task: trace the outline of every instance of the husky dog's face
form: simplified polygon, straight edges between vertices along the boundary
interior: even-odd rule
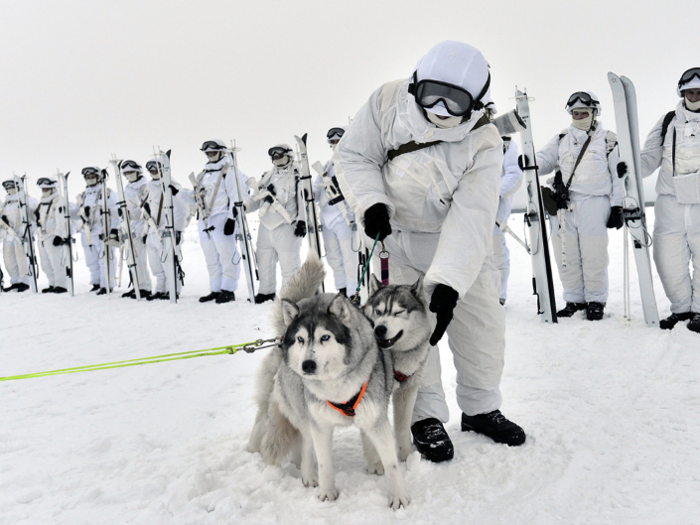
[[[375,336],[380,347],[385,349],[400,350],[409,350],[422,343],[431,334],[431,327],[427,311],[427,305],[423,296],[422,286],[423,280],[422,275],[414,285],[393,285],[385,286],[380,283],[375,276],[371,274],[370,281],[370,296],[365,307],[365,314],[373,321]]]
[[[326,308],[302,307],[285,299],[282,305],[284,318],[287,328],[282,344],[286,364],[295,372],[301,376],[319,380],[335,379],[342,375],[347,369],[353,342],[351,332],[346,323],[350,314],[349,308],[354,308],[346,298],[338,296]]]

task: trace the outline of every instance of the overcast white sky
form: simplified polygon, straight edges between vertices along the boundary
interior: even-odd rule
[[[73,170],[72,192],[83,186],[78,171],[86,165],[106,166],[112,154],[146,163],[154,145],[173,150],[173,176],[185,185],[188,173],[201,170],[206,157],[197,150],[203,141],[214,138],[235,139],[241,148],[240,169],[256,178],[271,165],[265,151],[277,142],[293,143],[293,134],[309,133],[309,160],[325,160],[331,155],[324,138],[329,127],[346,124],[375,88],[385,82],[410,75],[418,59],[437,42],[448,39],[461,40],[480,48],[492,66],[493,96],[501,112],[512,108],[514,86],[525,88],[536,100],[530,103],[536,147],[568,125],[569,119],[563,108],[568,95],[577,90],[593,90],[601,97],[605,127],[615,130],[607,71],[629,76],[638,88],[642,139],[660,116],[676,106],[676,80],[686,68],[700,65],[696,1],[589,1],[345,0],[248,1],[104,0],[1,0],[0,5],[0,179],[26,172],[32,181],[60,170]]]

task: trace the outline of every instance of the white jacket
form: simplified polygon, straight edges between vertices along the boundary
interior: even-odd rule
[[[233,167],[231,161],[230,156],[226,155],[217,162],[208,162],[205,166],[205,170],[201,172],[197,179],[197,184],[198,188],[204,188],[205,194],[205,202],[209,218],[222,213],[226,213],[227,218],[233,219],[233,208],[238,196],[238,191],[235,177],[233,175]],[[238,169],[238,177],[242,190],[247,192],[247,177]],[[192,200],[196,197],[192,192]]]
[[[148,203],[152,218],[159,232],[164,232],[166,224],[164,218],[165,208],[165,204],[163,192],[163,185],[160,180],[151,180],[146,185],[146,202]],[[189,201],[192,200],[193,192],[182,188],[176,182],[171,181],[173,185],[179,190],[177,195],[173,196],[173,206],[175,229],[177,231],[183,231],[187,225],[187,222],[190,216],[190,208]],[[155,233],[154,229],[149,233]]]
[[[497,220],[501,223],[507,222],[511,212],[513,197],[522,184],[523,174],[518,164],[519,149],[516,143],[512,139],[507,141],[507,148],[504,154],[503,168],[501,175],[500,199],[497,214]]]
[[[617,174],[617,165],[619,161],[619,152],[617,144],[608,155],[608,131],[603,127],[601,122],[597,122],[596,128],[590,143],[576,170],[569,189],[571,201],[581,200],[590,196],[610,196],[610,206],[621,206],[623,198],[623,187],[624,179],[619,178]],[[557,169],[561,170],[564,184],[568,182],[582,148],[588,137],[588,133],[573,126],[569,126],[561,140],[559,135],[554,136],[536,155],[538,170],[541,175],[545,175]],[[551,186],[554,179],[552,178],[546,182]],[[617,140],[613,133],[611,139]]]
[[[387,205],[393,229],[402,231],[440,233],[439,243],[424,282],[429,294],[437,284],[449,285],[463,297],[476,279],[487,257],[492,254],[492,234],[498,206],[503,155],[502,142],[495,126],[489,124],[473,129],[484,113],[478,110],[468,122],[449,129],[440,129],[428,121],[412,95],[407,92],[408,80],[398,80],[384,85],[374,92],[367,103],[361,108],[338,145],[334,158],[336,173],[343,193],[359,218],[374,204],[381,203]],[[388,161],[388,152],[412,141],[423,143],[443,140],[440,144],[396,157],[393,161]]]
[[[135,182],[129,182],[124,189],[124,193],[126,205],[129,216],[129,220],[133,236],[140,237],[146,233],[146,222],[143,216],[141,206],[147,196],[147,180],[143,177]],[[121,226],[125,227],[124,222]]]
[[[36,212],[39,240],[44,241],[54,236],[59,236],[64,238],[68,236],[65,218],[63,212],[63,203],[58,192],[54,191],[48,198],[42,198]]]
[[[304,221],[304,201],[299,180],[299,170],[296,162],[290,162],[287,167],[283,168],[276,167],[263,174],[259,183],[256,195],[245,204],[247,212],[259,209],[259,217],[260,223],[270,230],[274,229],[283,224],[290,224],[298,220]],[[264,198],[268,195],[267,188],[272,185],[275,193],[273,203],[265,202]]]
[[[681,99],[676,108],[676,114],[667,129],[663,144],[661,144],[661,132],[664,116],[659,120],[648,135],[641,153],[642,169],[642,176],[647,177],[660,167],[656,185],[656,195],[669,195],[676,196],[676,191],[673,180],[672,149],[674,127],[676,132],[676,154],[675,171],[676,175],[686,175],[700,170],[700,113],[687,111]]]
[[[83,224],[86,225],[93,235],[102,233],[103,229],[102,211],[103,207],[102,191],[104,183],[100,183],[93,186],[89,186],[77,196],[78,210],[79,217],[87,216],[87,221],[83,220]],[[118,228],[121,223],[117,210],[117,194],[107,187],[107,207],[109,215],[109,230]],[[86,208],[90,209],[86,214]],[[107,234],[111,233],[108,230]]]
[[[12,195],[8,194],[4,203],[0,208],[0,216],[5,216],[9,225],[17,235],[21,237],[24,233],[24,220],[19,201],[19,192]],[[28,196],[27,200],[29,219],[31,223],[35,223],[35,212],[39,202],[35,199]],[[15,238],[5,227],[0,226],[0,238],[17,245],[21,242],[21,238]]]
[[[336,175],[334,166],[332,160],[327,162],[324,168],[325,175],[318,174],[314,182],[313,190],[315,199],[319,207],[320,211],[319,217],[322,225],[330,225],[339,220],[345,221],[346,215],[348,224],[355,222],[355,216],[345,199],[335,204],[329,204],[331,196],[327,188],[327,184],[333,184],[333,179]]]

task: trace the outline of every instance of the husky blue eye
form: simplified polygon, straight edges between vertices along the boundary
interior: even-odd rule
[[[323,342],[330,340],[330,336],[326,334],[322,336],[321,337],[320,339],[322,343]]]
[[[304,342],[304,338],[300,336],[299,337],[298,335],[297,340],[300,344],[303,344]]]
[[[379,316],[381,315],[381,311],[379,309],[375,309],[374,314],[375,312],[375,315]]]

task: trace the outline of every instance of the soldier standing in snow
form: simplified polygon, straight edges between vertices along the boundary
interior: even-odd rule
[[[461,42],[445,41],[432,48],[419,62],[411,78],[389,83],[379,88],[359,111],[338,146],[334,159],[337,176],[344,194],[357,215],[363,219],[364,229],[371,242],[378,236],[390,254],[392,284],[412,283],[423,273],[425,290],[430,296],[430,310],[436,313],[437,325],[430,341],[434,346],[446,331],[457,371],[457,400],[462,412],[462,430],[479,432],[498,442],[514,446],[523,444],[527,438],[522,428],[507,419],[499,410],[502,400],[500,385],[505,351],[505,319],[498,293],[499,272],[492,263],[493,230],[496,217],[503,159],[502,145],[499,133],[484,114],[484,100],[491,80],[488,64],[479,50]],[[450,418],[442,386],[438,349],[432,348],[414,410],[411,428],[415,445],[427,459],[436,462],[452,459],[455,450],[442,424]]]
[[[276,290],[276,266],[279,262],[284,285],[301,267],[300,255],[301,241],[306,234],[306,225],[303,214],[304,206],[303,198],[298,184],[299,172],[297,165],[292,159],[292,149],[286,144],[280,144],[267,150],[274,167],[261,177],[256,195],[245,204],[247,213],[259,209],[260,223],[256,246],[256,257],[260,279],[259,292],[255,297],[256,305],[275,298]]]
[[[164,214],[164,200],[163,185],[161,181],[163,167],[159,160],[152,160],[146,163],[146,168],[152,179],[146,186],[146,199],[143,203],[143,214],[146,221],[148,259],[150,264],[151,270],[156,278],[155,292],[147,299],[169,300],[170,296],[167,290],[167,282],[174,277],[168,274],[172,271],[169,265],[166,269],[163,264],[163,254],[164,248],[162,240],[166,225]],[[186,226],[190,217],[188,201],[192,199],[192,192],[182,188],[176,182],[172,181],[172,187],[176,243],[177,245],[178,269],[182,260],[180,245],[182,241],[182,233]],[[181,287],[181,280],[177,275],[177,286],[178,294]]]
[[[107,216],[108,232],[103,231],[104,218],[103,185],[106,185],[107,171],[94,166],[84,168],[81,172],[84,177],[86,184],[86,189],[77,196],[78,216],[82,220],[81,233],[81,240],[84,250],[86,264],[90,272],[91,291],[103,296],[108,293],[107,288],[111,291],[115,284],[114,279],[116,262],[115,251],[106,241],[118,241],[118,227],[120,223],[117,210],[117,201],[116,194],[106,187],[108,218]],[[110,274],[108,279],[106,272],[107,256],[110,262]]]
[[[540,174],[545,175],[556,170],[556,176],[547,182],[559,198],[559,211],[551,217],[554,253],[564,290],[565,308],[556,313],[558,317],[572,317],[577,311],[585,310],[587,320],[602,320],[608,296],[608,228],[622,228],[623,177],[627,167],[620,162],[615,134],[605,129],[597,119],[601,111],[600,103],[594,93],[580,91],[570,95],[565,108],[572,117],[572,124],[560,134],[552,138],[536,155]]]
[[[193,196],[197,203],[199,214],[199,223],[200,243],[204,252],[210,279],[210,294],[199,298],[200,302],[214,301],[218,304],[227,303],[235,300],[235,293],[240,275],[240,255],[237,247],[234,233],[236,228],[235,217],[237,212],[235,206],[237,191],[235,176],[238,175],[241,188],[246,188],[246,178],[240,172],[234,175],[230,157],[227,153],[227,147],[222,140],[211,140],[203,143],[201,150],[207,157],[207,164],[197,178]]]
[[[132,160],[123,160],[120,165],[120,172],[128,182],[124,189],[124,194],[133,243],[133,251],[140,296],[145,299],[149,298],[151,294],[152,283],[147,261],[146,235],[147,225],[142,213],[141,205],[146,200],[147,194],[146,186],[147,182],[143,176],[143,169],[138,163]],[[127,224],[124,219],[121,225],[123,230],[122,241],[128,240]],[[123,297],[136,299],[135,288],[121,295]],[[137,283],[131,283],[135,287]]]
[[[314,184],[315,199],[319,204],[322,233],[327,261],[333,271],[336,289],[344,295],[353,294],[357,286],[357,252],[353,250],[353,240],[356,235],[355,216],[344,197],[341,191],[336,178],[332,158],[324,167],[324,172],[318,175]],[[327,140],[334,151],[345,131],[339,127],[330,129],[327,134]]]
[[[39,251],[42,270],[49,280],[49,287],[41,290],[42,293],[54,293],[60,294],[68,292],[67,254],[63,246],[67,242],[71,242],[66,231],[66,223],[64,219],[63,204],[60,200],[57,188],[57,180],[49,177],[41,177],[36,184],[42,189],[42,196],[35,214],[37,220],[38,230]]]
[[[24,292],[30,288],[30,280],[29,267],[22,240],[23,231],[23,219],[21,214],[19,198],[19,186],[16,179],[7,179],[2,184],[7,194],[5,201],[0,209],[0,236],[3,236],[3,255],[6,269],[10,277],[10,286],[4,291],[11,291]],[[37,204],[35,199],[28,198],[30,218]]]
[[[643,177],[648,176],[660,167],[656,187],[657,197],[654,208],[653,257],[666,295],[671,302],[671,315],[660,321],[660,329],[672,329],[678,322],[689,320],[687,327],[692,331],[700,333],[700,66],[683,72],[677,86],[677,95],[681,98],[675,110],[660,119],[648,135],[641,154]],[[691,263],[693,268],[692,276],[690,270]]]

